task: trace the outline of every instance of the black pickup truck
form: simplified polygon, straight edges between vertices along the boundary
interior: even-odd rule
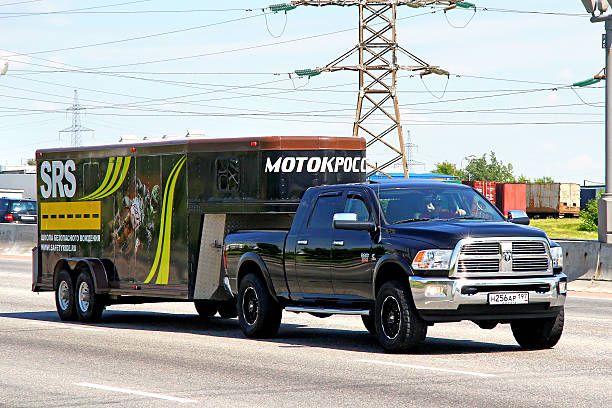
[[[321,317],[337,314],[360,315],[367,330],[375,335],[386,351],[405,351],[424,342],[428,326],[441,322],[472,321],[484,329],[491,329],[501,323],[509,323],[516,341],[525,349],[553,348],[563,331],[567,278],[562,272],[563,253],[560,247],[548,239],[542,230],[527,226],[529,220],[524,213],[511,212],[514,217],[508,219],[479,193],[468,186],[439,182],[402,181],[371,184],[349,184],[309,188],[304,194],[289,230],[236,231],[227,235],[224,244],[224,264],[232,293],[236,296],[240,326],[245,335],[251,337],[268,337],[276,334],[280,326],[282,311],[305,312]]]

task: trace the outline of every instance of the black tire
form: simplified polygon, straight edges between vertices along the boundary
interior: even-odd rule
[[[401,281],[393,280],[383,284],[377,294],[375,306],[375,324],[377,337],[379,342],[384,349],[389,352],[403,352],[415,348],[424,342],[427,331],[427,324],[418,314],[414,305],[409,291]]]
[[[218,302],[217,307],[219,314],[221,318],[236,318],[238,315],[236,299],[226,301]]]
[[[217,312],[217,306],[214,302],[206,300],[194,300],[194,305],[196,310],[200,317],[204,319],[208,319],[214,316]]]
[[[55,287],[55,301],[58,314],[61,320],[66,321],[71,321],[76,320],[77,316],[76,315],[75,296],[74,285],[71,276],[66,270],[61,270],[57,277]]]
[[[371,313],[370,314],[361,316],[362,321],[365,327],[369,333],[376,335],[376,329],[375,320]]]
[[[564,323],[564,309],[562,308],[555,317],[538,319],[524,319],[511,322],[511,329],[515,339],[520,346],[525,349],[530,349],[534,350],[551,348],[556,345],[562,335]]]
[[[78,320],[82,322],[95,322],[99,321],[105,308],[104,297],[100,295],[96,295],[92,277],[88,270],[84,270],[79,273],[74,290],[75,303],[75,307]]]
[[[280,326],[282,313],[282,309],[278,303],[270,294],[265,284],[259,276],[250,272],[240,281],[238,296],[238,312],[239,324],[242,331],[247,337],[258,338],[272,337],[276,335]]]

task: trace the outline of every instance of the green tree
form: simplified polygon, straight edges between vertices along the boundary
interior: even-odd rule
[[[582,222],[578,227],[578,230],[583,231],[598,231],[598,205],[597,203],[602,193],[599,193],[596,199],[593,199],[588,202],[585,210],[580,211],[579,216]]]
[[[36,165],[36,160],[34,159],[28,159],[27,161],[27,165],[34,166]]]
[[[530,179],[526,178],[525,176],[521,174],[517,179],[516,182],[519,183],[531,183]]]
[[[476,180],[502,182],[515,182],[515,178],[513,174],[513,167],[511,163],[505,164],[496,158],[496,154],[491,150],[488,161],[486,154],[479,158],[472,158],[465,168],[465,170],[471,180]]]
[[[436,167],[430,171],[436,173],[453,176],[457,176],[462,179],[468,179],[464,171],[456,167],[456,165],[448,161],[444,161],[440,163],[436,163]]]
[[[553,178],[548,176],[543,176],[545,177],[542,177],[534,179],[534,183],[553,183],[555,182]]]

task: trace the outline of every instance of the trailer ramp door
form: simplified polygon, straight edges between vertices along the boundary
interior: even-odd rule
[[[194,299],[210,299],[220,286],[222,281],[222,247],[224,239],[226,216],[225,214],[205,214],[201,239],[197,271],[194,294]]]

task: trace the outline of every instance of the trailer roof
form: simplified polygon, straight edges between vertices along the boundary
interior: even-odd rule
[[[238,151],[261,150],[365,150],[366,144],[364,138],[358,137],[336,136],[253,136],[251,137],[227,138],[191,138],[191,137],[145,141],[129,141],[115,144],[87,146],[38,149],[35,153],[37,158],[45,154],[59,153],[63,154],[72,153],[76,156],[86,156],[91,157],[93,153],[102,153],[102,155],[129,155],[135,152],[146,153],[162,153],[198,151]]]

